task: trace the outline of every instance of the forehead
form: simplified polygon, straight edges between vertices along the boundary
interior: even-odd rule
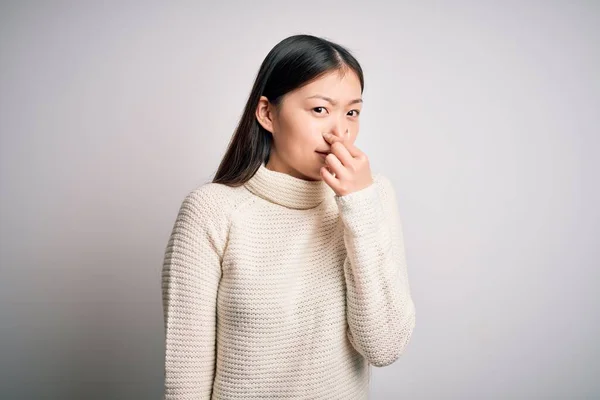
[[[357,74],[351,68],[343,71],[335,71],[325,74],[296,90],[294,95],[304,98],[317,94],[326,95],[338,99],[342,99],[360,97],[361,93],[361,88],[360,81]]]

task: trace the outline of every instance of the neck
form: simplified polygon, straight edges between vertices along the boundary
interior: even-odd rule
[[[271,202],[288,208],[297,209],[309,209],[315,207],[328,197],[332,197],[335,193],[323,180],[309,180],[296,177],[286,173],[272,170],[268,168],[263,162],[250,180],[245,183],[246,188],[256,195]]]
[[[267,169],[272,171],[284,173],[297,178],[309,181],[314,181],[316,180],[301,173],[297,171],[285,164],[280,161],[276,154],[271,154],[268,161],[265,165]]]

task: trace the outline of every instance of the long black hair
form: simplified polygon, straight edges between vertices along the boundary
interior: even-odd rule
[[[305,34],[301,34],[287,37],[274,46],[262,62],[242,115],[212,182],[225,184],[229,186],[238,186],[243,184],[253,176],[263,162],[268,162],[273,138],[271,133],[262,127],[256,118],[256,110],[260,97],[264,96],[279,110],[283,96],[287,93],[300,87],[325,74],[335,70],[344,71],[349,69],[355,72],[359,78],[362,93],[364,89],[364,80],[361,66],[347,48],[323,38]]]

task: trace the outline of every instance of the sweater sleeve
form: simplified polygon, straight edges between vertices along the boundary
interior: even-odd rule
[[[373,365],[379,367],[390,365],[400,357],[409,341],[415,325],[415,307],[410,293],[401,222],[397,208],[395,192],[391,183],[385,176],[378,174],[373,176],[375,182],[366,188],[343,196],[335,196],[340,212],[340,217],[344,225],[344,241],[347,255],[344,264],[346,288],[348,330],[347,335],[353,347]]]
[[[219,207],[208,190],[202,188],[188,194],[181,205],[166,247],[162,271],[162,291],[165,337],[165,360],[164,371],[165,385],[164,400],[209,399],[211,395],[215,369],[216,323],[216,306],[218,287],[221,275],[221,264],[223,244],[219,234],[220,228],[217,222]]]

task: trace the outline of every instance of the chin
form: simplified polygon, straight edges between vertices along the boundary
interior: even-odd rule
[[[320,171],[320,170],[322,166],[321,164],[317,170],[316,174],[315,179],[316,180],[320,181],[324,179],[322,177]]]
[[[320,174],[320,167],[322,166],[320,166],[315,170],[316,171],[309,174],[306,174],[306,178],[307,180],[316,181],[321,181],[322,179],[321,175]]]

